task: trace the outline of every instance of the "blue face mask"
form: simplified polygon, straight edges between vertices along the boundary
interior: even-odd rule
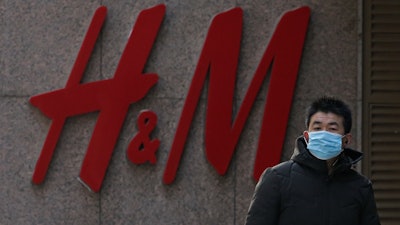
[[[335,157],[339,155],[342,151],[342,140],[343,136],[342,135],[326,131],[315,131],[313,132],[308,132],[309,138],[309,140],[307,144],[307,147],[310,153],[317,158],[323,160],[327,160]]]

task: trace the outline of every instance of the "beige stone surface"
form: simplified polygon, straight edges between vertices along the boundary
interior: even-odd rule
[[[168,186],[162,182],[163,174],[182,109],[211,20],[215,15],[236,6],[243,9],[243,32],[233,111],[237,112],[276,25],[284,12],[305,5],[311,7],[311,16],[293,102],[282,157],[282,161],[290,158],[296,137],[304,130],[304,109],[312,99],[323,94],[337,95],[347,101],[356,113],[357,91],[358,21],[358,1],[323,1],[301,0],[267,1],[226,0],[222,1],[201,0],[101,1],[63,0],[45,1],[2,0],[0,7],[0,224],[136,224],[140,225],[157,224],[180,224],[203,225],[243,224],[255,184],[252,175],[268,84],[266,80],[246,124],[226,175],[220,176],[207,160],[204,147],[204,131],[207,102],[206,84],[194,118],[177,174],[175,182]],[[32,185],[31,177],[50,125],[50,120],[28,102],[31,96],[65,87],[72,67],[94,12],[102,4],[108,7],[107,18],[82,82],[88,82],[112,78],[130,32],[140,11],[160,3],[166,4],[166,14],[144,72],[153,72],[159,74],[159,81],[142,101],[131,105],[117,143],[100,193],[91,193],[77,181],[83,160],[98,114],[94,112],[69,118],[63,130],[45,181],[42,185]],[[136,119],[142,109],[150,109],[158,115],[158,124],[152,135],[161,141],[157,154],[157,164],[134,165],[126,158],[126,149],[137,130]],[[354,122],[359,115],[354,114]]]

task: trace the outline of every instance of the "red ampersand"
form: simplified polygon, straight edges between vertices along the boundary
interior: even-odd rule
[[[156,164],[156,156],[155,154],[160,144],[160,140],[155,138],[156,139],[150,139],[150,134],[156,126],[157,122],[157,115],[153,112],[148,110],[144,110],[139,114],[137,122],[137,126],[139,130],[138,132],[131,141],[128,147],[127,154],[128,159],[133,163],[138,164],[142,164],[148,161],[152,164]]]

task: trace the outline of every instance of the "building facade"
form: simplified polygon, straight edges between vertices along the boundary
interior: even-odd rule
[[[396,213],[400,208],[399,98],[400,22],[400,5],[395,1],[331,1],[296,0],[274,1],[256,0],[252,1],[236,0],[212,1],[208,0],[86,1],[20,1],[2,0],[0,4],[0,85],[0,182],[0,224],[235,224],[243,224],[256,182],[256,170],[266,166],[266,162],[256,163],[260,151],[270,158],[274,154],[266,150],[276,142],[282,143],[281,148],[271,147],[281,161],[289,159],[294,147],[294,139],[304,132],[305,107],[314,99],[323,95],[334,95],[346,101],[353,111],[353,148],[365,153],[364,161],[356,168],[373,180],[383,225],[398,224],[400,218]],[[283,47],[268,51],[281,26],[291,31],[303,21],[304,40],[292,44],[302,36],[300,27],[294,39],[275,39],[282,43],[300,48],[298,60],[282,58],[282,71],[290,67],[293,77],[289,80],[282,80],[272,71],[280,56],[270,63],[262,81],[255,81],[260,65],[269,61],[263,59],[265,54],[285,51]],[[139,78],[152,75],[151,84],[115,78],[132,73]],[[232,43],[238,55],[225,65],[218,60],[230,56],[223,47]],[[227,80],[214,81],[214,64],[231,75]],[[282,117],[274,126],[262,122],[271,119],[265,112]],[[305,9],[299,21],[285,18],[300,9]],[[228,136],[229,129],[214,124],[231,124],[237,135]],[[244,122],[240,129],[232,124],[242,118]],[[219,94],[229,91],[234,95],[223,98]],[[235,34],[230,37],[220,29],[231,30]],[[253,100],[246,98],[251,91],[257,94]],[[254,90],[252,83],[258,83],[261,88]],[[131,40],[134,50],[127,51]],[[241,117],[241,109],[250,109]],[[271,86],[280,90],[273,93]],[[266,126],[269,133],[261,132]],[[215,132],[216,128],[228,133]]]

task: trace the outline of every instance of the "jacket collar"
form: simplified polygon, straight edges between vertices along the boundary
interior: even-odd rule
[[[297,138],[293,155],[292,156],[292,160],[300,164],[311,168],[319,172],[326,173],[328,172],[327,165],[325,160],[321,160],[311,155],[306,146],[306,143],[303,136]],[[339,156],[338,160],[335,164],[334,169],[334,174],[345,171],[358,162],[362,159],[362,153],[355,150],[349,148],[345,148],[343,152]]]

